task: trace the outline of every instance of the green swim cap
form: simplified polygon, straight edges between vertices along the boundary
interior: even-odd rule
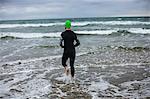
[[[65,25],[66,28],[70,28],[71,26],[71,21],[70,20],[66,20]]]

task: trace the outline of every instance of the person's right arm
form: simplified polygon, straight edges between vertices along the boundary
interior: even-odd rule
[[[63,38],[63,33],[61,34],[60,45],[63,49],[64,48],[63,41],[64,41]]]

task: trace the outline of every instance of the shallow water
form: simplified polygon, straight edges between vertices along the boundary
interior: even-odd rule
[[[36,60],[30,60],[22,62],[22,61],[14,63],[7,64],[1,65],[0,70],[1,74],[0,75],[0,97],[5,99],[10,98],[32,98],[39,99],[58,98],[63,98],[67,99],[74,98],[93,99],[102,98],[148,98],[150,94],[149,84],[150,76],[150,63],[149,58],[142,52],[139,54],[134,53],[129,51],[127,54],[132,53],[132,57],[125,58],[127,52],[120,50],[116,55],[114,59],[114,53],[108,53],[109,51],[105,54],[98,51],[94,53],[87,53],[77,55],[75,66],[75,70],[76,70],[74,82],[70,82],[70,78],[65,76],[64,76],[62,67],[60,64],[61,57],[48,58]],[[128,61],[128,64],[121,63],[123,58],[124,60],[125,62]],[[110,58],[110,61],[107,61],[108,57]],[[119,54],[123,57],[119,58]],[[137,60],[135,62],[135,55]],[[106,56],[107,57],[103,57],[103,55]]]
[[[10,62],[13,61],[30,59],[35,58],[46,57],[53,56],[62,55],[63,49],[62,50],[59,46],[59,38],[40,38],[36,39],[22,39],[0,40],[1,44],[1,49],[0,54],[1,58],[0,59],[0,63]],[[115,50],[119,52],[121,50],[128,51],[132,51],[131,56],[132,56],[132,53],[139,52],[145,52],[145,55],[149,53],[146,52],[150,50],[149,45],[150,47],[150,41],[149,36],[143,36],[145,37],[139,36],[121,36],[117,37],[107,36],[96,36],[98,35],[92,36],[88,36],[82,35],[84,36],[78,36],[79,39],[81,43],[80,48],[79,46],[76,50],[77,53],[90,52],[102,51],[100,52],[103,53],[104,53],[108,51],[108,50],[112,50],[113,53],[113,50],[117,49],[119,50]],[[129,58],[130,56],[130,55],[128,56]],[[115,58],[115,53],[114,56]]]

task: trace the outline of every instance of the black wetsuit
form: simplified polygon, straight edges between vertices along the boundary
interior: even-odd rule
[[[75,47],[80,45],[79,39],[78,41],[76,34],[72,31],[70,30],[65,30],[67,31],[62,32],[61,36],[62,38],[60,44],[61,47],[64,48],[64,51],[62,59],[62,64],[65,68],[66,65],[67,67],[66,62],[68,59],[69,57],[70,59],[71,73],[72,77],[74,77],[74,71],[75,73],[74,66],[75,56],[76,52],[75,51]],[[76,44],[74,44],[74,41],[76,41]],[[64,40],[64,45],[63,43]]]

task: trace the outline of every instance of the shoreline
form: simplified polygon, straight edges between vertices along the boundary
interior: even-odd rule
[[[146,63],[140,62],[136,64],[130,64],[129,59],[127,64],[120,64],[117,61],[116,64],[110,63],[106,63],[101,60],[96,60],[104,57],[102,56],[107,56],[106,54],[110,54],[107,50],[107,53],[101,53],[97,52],[89,53],[77,56],[75,64],[76,71],[75,76],[75,83],[66,83],[66,80],[70,80],[64,76],[63,72],[63,68],[60,63],[61,57],[50,59],[46,59],[31,61],[23,63],[17,64],[8,64],[0,67],[2,75],[0,75],[0,88],[4,91],[0,90],[0,97],[5,99],[6,98],[13,98],[17,97],[24,98],[33,98],[37,99],[40,98],[44,99],[53,98],[62,98],[66,99],[77,98],[89,99],[104,98],[149,98],[150,91],[149,87],[150,75],[150,63],[147,58]],[[122,56],[122,52],[121,50],[118,54],[120,53]],[[44,88],[43,91],[39,89]],[[124,56],[123,59],[127,59]],[[135,59],[134,57],[131,58]]]

